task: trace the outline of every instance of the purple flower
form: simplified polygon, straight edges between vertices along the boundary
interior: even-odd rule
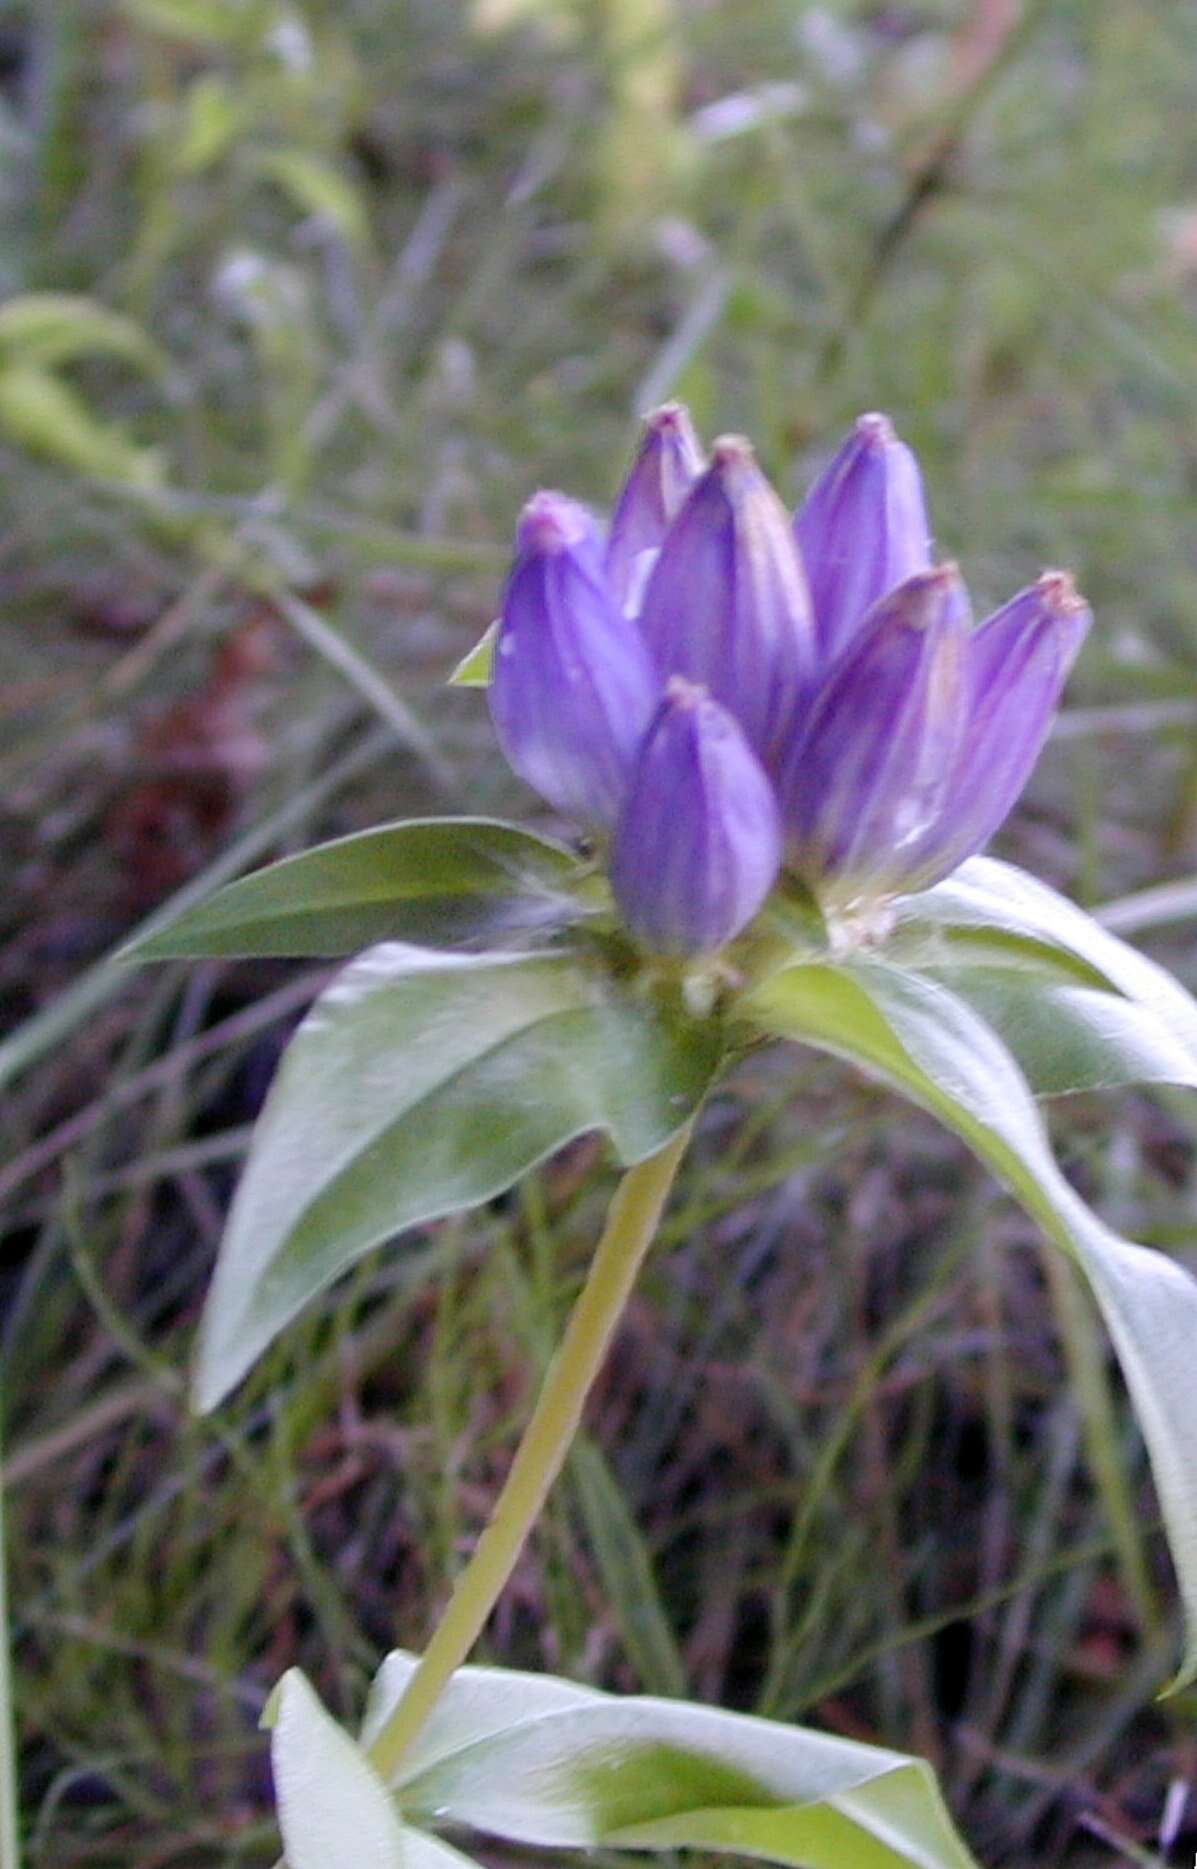
[[[1091,613],[1066,572],[1049,571],[986,620],[967,642],[971,696],[966,734],[954,767],[947,805],[917,851],[921,887],[939,879],[987,843],[1005,819],[1024,788],[1052,724],[1064,686],[1091,623]]]
[[[915,575],[875,606],[848,649],[824,680],[802,727],[787,749],[777,775],[790,862],[826,901],[843,905],[908,889],[913,861],[950,803],[952,783],[968,720],[967,604],[957,570],[949,565]]]
[[[929,527],[920,472],[914,454],[899,439],[885,415],[862,414],[852,432],[810,490],[795,519],[795,529],[811,593],[820,649],[825,660],[835,657],[845,648],[874,604],[899,585],[931,565]]]
[[[933,567],[919,467],[883,415],[862,416],[791,522],[742,438],[722,437],[706,469],[687,413],[672,403],[651,415],[604,546],[588,511],[560,494],[539,493],[525,510],[500,622],[490,707],[509,761],[557,810],[598,832],[613,831],[612,879],[622,914],[645,943],[665,952],[709,954],[733,937],[759,909],[777,871],[779,817],[787,862],[834,915],[931,885],[988,842],[1015,803],[1044,742],[1091,616],[1065,573],[1047,573],[974,630],[966,591],[954,566]]]
[[[684,955],[714,953],[740,932],[762,906],[776,878],[781,855],[781,831],[774,790],[735,719],[700,687],[678,677],[672,678],[645,738],[613,844],[610,871],[617,902],[628,926],[653,950]]]
[[[510,764],[554,808],[584,826],[612,827],[622,806],[631,769],[661,687],[636,623],[624,617],[611,595],[604,576],[601,543],[592,517],[582,505],[556,492],[540,492],[525,507],[517,534],[517,556],[502,603],[489,705],[499,741]]]
[[[715,443],[712,465],[694,487],[666,536],[646,588],[640,622],[662,679],[678,673],[701,684],[736,717],[757,753],[766,763],[813,675],[815,648],[809,598],[788,515],[756,463],[750,445],[739,437],[724,437]]]
[[[636,610],[654,554],[660,547],[668,529],[706,465],[699,441],[685,406],[669,402],[646,416],[641,444],[616,505],[606,548],[606,575],[616,600],[624,609]]]

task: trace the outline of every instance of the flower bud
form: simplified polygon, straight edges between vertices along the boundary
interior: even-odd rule
[[[918,852],[921,887],[939,879],[987,843],[1011,810],[1029,778],[1051,726],[1066,681],[1093,618],[1068,574],[1051,570],[993,614],[970,637],[967,644],[970,693],[968,724],[944,811]]]
[[[632,931],[654,950],[685,955],[717,952],[749,922],[767,898],[780,866],[781,838],[779,814],[771,784],[734,718],[701,688],[677,677],[671,679],[644,741],[612,848],[611,880],[621,912]]]
[[[795,519],[795,530],[810,589],[820,650],[824,660],[836,657],[847,645],[875,603],[906,580],[931,566],[929,528],[920,473],[914,454],[898,437],[884,414],[862,414],[852,432],[810,490]]]
[[[777,779],[790,860],[825,900],[845,904],[908,889],[911,864],[948,800],[967,719],[967,601],[955,566],[944,566],[911,577],[876,607],[817,694],[804,729],[788,748]]]
[[[705,459],[687,410],[680,403],[668,403],[646,416],[641,444],[616,505],[607,541],[606,564],[608,580],[616,600],[626,610],[637,611],[654,555],[692,487],[705,468]]]
[[[613,826],[623,802],[634,758],[661,687],[636,624],[622,615],[610,596],[603,571],[602,548],[593,519],[583,506],[557,492],[540,492],[525,507],[517,534],[517,555],[502,601],[489,701],[496,732],[509,763],[554,809],[588,827]]]
[[[712,466],[696,484],[665,539],[645,592],[640,624],[662,678],[679,674],[705,685],[713,697],[735,714],[757,754],[768,764],[777,741],[811,679],[814,662],[814,639],[808,594],[788,516],[742,438],[725,436],[714,445]]]

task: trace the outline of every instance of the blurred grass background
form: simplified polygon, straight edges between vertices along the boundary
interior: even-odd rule
[[[29,1863],[146,1869],[269,1864],[275,1848],[258,1710],[282,1668],[299,1661],[348,1718],[381,1651],[420,1644],[489,1505],[596,1231],[611,1177],[597,1148],[580,1144],[507,1199],[380,1252],[295,1330],[231,1407],[196,1423],[183,1400],[188,1349],[238,1161],[282,1043],[325,972],[267,963],[126,971],[105,956],[164,901],[321,836],[424,809],[538,810],[497,761],[479,697],[445,691],[444,675],[489,620],[516,509],[538,483],[608,500],[646,404],[683,395],[707,432],[746,430],[792,499],[856,412],[882,407],[923,454],[941,547],[964,562],[980,611],[1051,563],[1074,568],[1099,618],[1058,733],[1001,848],[1093,905],[1197,870],[1197,10],[1168,0],[930,0],[894,5],[758,0],[12,0],[0,16],[0,789],[5,1233],[0,1277],[15,1639]],[[491,1658],[808,1720],[928,1755],[986,1864],[1188,1863],[1197,1837],[1195,1697],[1152,1704],[1173,1654],[1172,1592],[1138,1439],[1115,1394],[1103,1448],[1129,1490],[1120,1522],[1098,1502],[1068,1364],[1105,1379],[1091,1317],[1043,1267],[1031,1230],[935,1126],[828,1063],[790,1053],[758,1057],[720,1092],[570,1469],[488,1635]],[[1165,1249],[1193,1252],[1192,1111],[1179,1096],[1072,1099],[1052,1119],[1068,1167],[1119,1228]],[[1122,920],[1197,986],[1188,891],[1161,917],[1131,905]]]

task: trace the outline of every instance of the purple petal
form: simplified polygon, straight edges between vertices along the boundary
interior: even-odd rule
[[[540,492],[525,507],[517,535],[517,557],[504,594],[489,701],[498,739],[512,767],[559,812],[588,827],[611,827],[620,812],[637,749],[661,688],[636,624],[623,616],[610,594],[603,571],[601,544],[593,518],[583,506],[559,493]]]
[[[874,413],[860,416],[852,433],[811,488],[794,522],[811,594],[820,648],[826,661],[844,650],[874,604],[910,577],[931,567],[930,534],[920,472],[913,452],[900,441],[887,417]]]
[[[790,744],[778,780],[790,861],[824,899],[844,904],[907,889],[910,864],[946,804],[967,721],[967,608],[958,572],[950,564],[912,577],[875,607],[863,629],[830,673],[811,706],[805,730]]]
[[[787,514],[756,463],[750,445],[739,437],[723,437],[714,445],[712,465],[695,486],[668,533],[647,585],[640,623],[662,678],[678,673],[701,684],[737,718],[758,755],[768,763],[779,735],[809,684],[814,666],[814,636],[807,589]]]
[[[1063,688],[1092,621],[1091,612],[1066,573],[1048,572],[987,619],[969,639],[968,652],[972,695],[967,735],[956,764],[947,808],[920,851],[921,886],[941,878],[986,844],[1012,809],[1029,778],[1053,722]]]
[[[679,403],[668,403],[646,416],[641,445],[615,507],[607,543],[606,566],[608,579],[617,602],[626,609],[636,609],[650,562],[644,555],[658,551],[667,531],[707,464],[687,410]]]
[[[649,946],[661,952],[685,954],[715,953],[736,935],[761,908],[777,875],[781,853],[781,829],[776,799],[767,776],[733,717],[702,689],[676,677],[670,683],[645,738],[612,848],[611,878],[618,904],[629,927]]]

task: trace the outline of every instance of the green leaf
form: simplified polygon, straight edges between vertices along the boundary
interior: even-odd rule
[[[892,954],[957,991],[999,1031],[1038,1093],[1047,1095],[1133,1083],[1167,1082],[1197,1087],[1197,1004],[1165,970],[1135,951],[1066,899],[1012,866],[989,859],[973,859],[935,889],[902,901]]]
[[[558,925],[585,912],[570,887],[586,872],[567,848],[495,820],[463,818],[407,821],[346,836],[274,864],[229,885],[170,924],[124,950],[127,957],[142,960],[202,956],[340,956],[389,937],[445,946]]]
[[[1013,968],[958,965],[929,970],[974,1007],[1002,1036],[1038,1095],[1054,1095],[1133,1084],[1168,1083],[1197,1087],[1197,1060],[1157,1010],[1125,999],[1114,992],[1046,979]]]
[[[364,246],[369,241],[369,222],[361,195],[348,178],[330,163],[306,150],[298,148],[259,151],[254,164],[260,174],[277,184],[301,212],[325,221],[351,246]]]
[[[1197,1414],[1192,1405],[1193,1346],[1197,1341],[1197,1282],[1167,1257],[1119,1238],[1086,1208],[1054,1160],[1028,1086],[1000,1039],[964,1002],[941,985],[874,960],[840,965],[807,965],[785,968],[746,996],[742,1007],[764,1033],[804,1041],[851,1060],[941,1118],[990,1166],[1053,1240],[1079,1264],[1089,1280],[1112,1337],[1146,1442],[1187,1613],[1188,1633],[1179,1682],[1197,1676]]]
[[[245,125],[248,115],[244,99],[237,93],[227,79],[218,73],[210,72],[199,75],[189,86],[183,106],[181,123],[173,151],[173,163],[178,174],[190,176],[199,175],[220,159],[229,149]]]
[[[695,1110],[723,1054],[720,1024],[688,1020],[673,1006],[632,991],[583,953],[453,955],[389,942],[369,950],[342,972],[304,1020],[287,1051],[259,1122],[228,1223],[201,1329],[196,1386],[199,1407],[213,1407],[303,1306],[372,1247],[402,1230],[491,1198],[512,1184],[526,1169],[578,1134],[596,1128],[610,1132],[619,1161],[629,1165],[659,1150]]]
[[[30,365],[44,369],[92,355],[115,356],[157,377],[167,373],[168,360],[137,323],[85,296],[49,292],[24,294],[10,299],[0,306],[0,356],[6,364]]]
[[[954,1829],[928,1765],[903,1754],[719,1709],[652,1697],[616,1697],[543,1677],[495,1669],[463,1668],[453,1679],[438,1710],[436,1742],[407,1757],[398,1786],[405,1812],[414,1823],[460,1823],[509,1841],[553,1848],[714,1849],[817,1869],[976,1869]],[[374,1715],[376,1731],[384,1704],[393,1705],[415,1664],[411,1657],[391,1656],[385,1664]]]
[[[330,1869],[331,1865],[351,1860],[355,1869],[405,1869],[404,1829],[389,1791],[362,1752],[328,1714],[302,1672],[292,1669],[278,1685],[269,1712],[273,1728],[272,1761],[278,1813],[289,1869]]]
[[[405,1784],[451,1756],[522,1723],[602,1699],[599,1690],[543,1674],[489,1667],[472,1666],[459,1669],[453,1676],[429,1718],[404,1756],[397,1784]],[[405,1651],[392,1651],[385,1659],[372,1683],[360,1739],[368,1751],[404,1694],[418,1666],[418,1657]]]
[[[118,427],[100,422],[81,397],[51,372],[31,364],[13,364],[0,369],[0,431],[19,446],[85,474],[150,491],[163,482],[163,464],[157,450],[135,446]]]
[[[1187,1054],[1197,1062],[1197,1001],[1163,968],[1136,950],[1069,900],[1020,869],[992,858],[973,858],[932,890],[908,897],[897,905],[901,930],[943,935],[945,948],[958,948],[965,954],[972,943],[981,943],[983,961],[986,947],[1000,934],[1026,944],[1028,961],[1040,950],[1071,969],[1078,983],[1107,987],[1168,1025]]]
[[[489,626],[478,642],[455,667],[449,678],[450,685],[485,688],[489,686],[492,676],[496,637],[499,625],[497,618]]]

